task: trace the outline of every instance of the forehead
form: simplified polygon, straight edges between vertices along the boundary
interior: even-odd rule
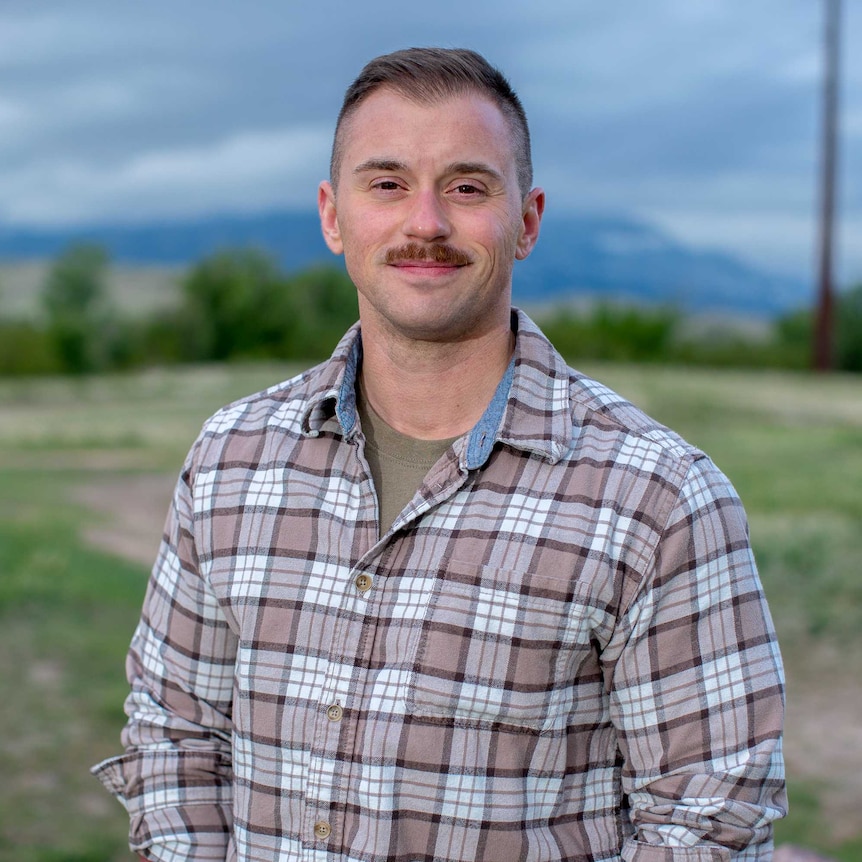
[[[419,101],[385,86],[374,91],[361,102],[345,120],[339,133],[341,138],[342,167],[348,170],[371,157],[391,155],[460,160],[471,159],[494,160],[503,168],[514,166],[515,155],[512,130],[508,120],[492,99],[477,92],[467,92],[430,101]]]

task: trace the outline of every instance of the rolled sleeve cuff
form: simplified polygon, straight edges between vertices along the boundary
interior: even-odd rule
[[[90,771],[125,807],[130,817],[129,844],[133,851],[146,853],[147,858],[161,862],[225,860],[232,829],[232,787],[229,770],[218,753],[168,750],[129,753],[104,761]]]
[[[716,846],[682,847],[663,846],[646,844],[629,838],[623,846],[621,857],[625,862],[730,862],[731,854],[728,849]]]

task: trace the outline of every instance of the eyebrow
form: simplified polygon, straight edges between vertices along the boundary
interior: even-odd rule
[[[503,176],[496,170],[485,163],[479,162],[458,162],[449,165],[447,169],[447,174],[461,174],[484,175],[498,182],[504,182]]]
[[[402,172],[407,170],[407,165],[396,160],[390,159],[369,159],[354,168],[353,173],[358,174],[369,171]]]
[[[483,162],[456,162],[447,166],[445,173],[449,175],[461,174],[476,175],[483,175],[501,183],[505,180],[499,172]],[[369,171],[380,171],[397,173],[410,171],[407,164],[394,159],[380,158],[372,158],[360,164],[353,169],[354,176]]]

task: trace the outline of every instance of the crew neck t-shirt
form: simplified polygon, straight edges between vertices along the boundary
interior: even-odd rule
[[[357,406],[360,420],[366,441],[365,452],[378,498],[380,535],[386,532],[413,496],[430,469],[458,436],[440,440],[423,440],[400,433],[383,420],[373,409],[364,394],[361,386],[357,386]]]

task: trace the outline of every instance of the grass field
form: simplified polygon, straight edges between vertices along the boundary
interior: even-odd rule
[[[3,708],[0,717],[0,862],[113,862],[130,858],[125,847],[126,815],[86,771],[91,763],[117,752],[124,694],[123,658],[136,618],[173,478],[203,419],[221,404],[290,375],[294,368],[260,366],[196,369],[84,380],[0,381],[0,661]],[[590,365],[586,369],[707,450],[733,481],[748,506],[754,544],[785,655],[789,681],[787,747],[792,813],[778,828],[778,840],[804,844],[848,862],[862,860],[862,534],[862,378],[817,378],[800,375]]]

